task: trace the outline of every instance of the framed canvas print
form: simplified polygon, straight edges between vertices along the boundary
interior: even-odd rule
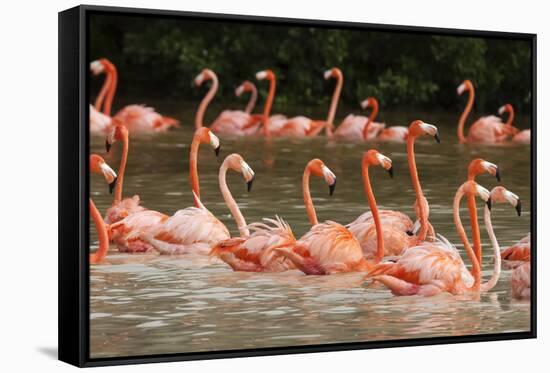
[[[59,13],[59,357],[77,366],[89,366],[529,338],[536,337],[536,238],[536,86],[536,35],[528,34],[414,27],[89,6],[80,6]]]

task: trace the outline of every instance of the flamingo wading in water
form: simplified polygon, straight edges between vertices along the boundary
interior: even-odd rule
[[[147,133],[164,132],[173,127],[178,127],[179,123],[176,119],[158,114],[153,108],[142,105],[128,105],[119,111],[112,118],[127,127],[130,132],[134,133]],[[105,122],[111,115],[111,109],[118,82],[118,75],[116,67],[112,62],[105,58],[91,62],[90,69],[95,76],[104,73],[107,75],[104,83],[104,87],[108,86],[104,93],[103,87],[99,95],[93,110],[91,108],[90,119],[91,123],[98,121],[101,117]],[[98,115],[102,102],[103,104],[103,116]]]
[[[90,264],[97,264],[103,261],[103,260],[107,254],[109,247],[109,239],[108,228],[101,215],[101,214],[90,197],[89,202],[90,217],[93,220],[97,230],[99,241],[99,247],[95,252],[90,254]],[[102,157],[96,154],[90,154],[90,173],[102,174],[109,185],[109,189],[111,193],[117,181],[117,175],[107,164]]]
[[[506,113],[508,114],[508,118],[506,122],[506,125],[509,129],[512,134],[512,142],[520,144],[530,145],[531,141],[531,129],[520,130],[513,126],[514,114],[514,110],[512,104],[506,104],[501,106],[498,111],[501,116]]]

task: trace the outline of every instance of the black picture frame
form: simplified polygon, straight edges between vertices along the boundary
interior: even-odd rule
[[[59,277],[59,329],[58,333],[59,349],[59,360],[81,367],[226,358],[381,348],[475,342],[537,338],[537,263],[536,162],[537,115],[536,104],[536,34],[468,30],[312,20],[175,11],[81,5],[59,13],[59,71],[59,245],[58,249]],[[89,353],[89,213],[88,203],[89,187],[88,179],[89,133],[87,125],[89,115],[88,16],[101,13],[135,15],[184,19],[221,20],[228,22],[245,22],[285,25],[307,25],[322,27],[384,31],[397,31],[424,34],[487,37],[506,39],[525,40],[531,42],[532,84],[531,116],[532,120],[531,157],[531,225],[532,243],[531,254],[533,266],[531,272],[531,331],[523,332],[381,341],[237,350],[91,359]]]

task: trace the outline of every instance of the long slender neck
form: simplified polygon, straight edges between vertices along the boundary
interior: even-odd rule
[[[227,185],[226,178],[228,167],[225,161],[220,168],[219,175],[219,179],[220,189],[222,193],[223,197],[233,216],[237,224],[241,237],[248,237],[250,234],[245,220]]]
[[[103,113],[106,115],[110,116],[111,115],[112,103],[116,92],[118,80],[118,75],[117,70],[115,66],[111,64],[110,69],[109,67],[110,83],[110,90],[109,90],[105,99],[104,109]]]
[[[486,205],[484,211],[484,220],[487,232],[490,238],[493,247],[494,257],[494,261],[493,272],[491,278],[485,283],[481,284],[480,291],[485,292],[491,290],[496,284],[500,276],[501,268],[501,257],[500,248],[493,229],[491,219],[491,212]]]
[[[421,226],[418,236],[419,241],[424,241],[426,238],[428,230],[428,221],[427,212],[425,211],[423,201],[424,197],[419,178],[416,165],[414,149],[414,144],[416,136],[409,134],[407,141],[407,155],[410,175],[412,184],[415,191],[416,199],[419,208],[420,214],[417,218],[420,220]]]
[[[96,264],[102,261],[106,255],[108,251],[109,247],[109,243],[107,227],[103,220],[101,215],[99,211],[96,207],[91,198],[90,197],[89,202],[90,215],[96,227],[98,234],[99,242],[99,246],[96,252],[90,254],[90,264]]]
[[[257,88],[253,85],[251,85],[251,92],[249,100],[247,105],[245,109],[245,111],[247,114],[251,114],[255,106],[257,99]]]
[[[467,194],[467,200],[469,213],[472,235],[473,246],[477,261],[481,264],[482,262],[482,252],[480,232],[478,221],[477,205],[476,204],[475,196],[471,194]]]
[[[101,89],[99,94],[98,95],[94,104],[94,108],[98,111],[101,111],[101,108],[106,95],[111,86],[112,78],[111,74],[107,73],[105,77],[104,82]]]
[[[200,104],[195,117],[195,129],[203,127],[204,118],[204,114],[209,104],[213,98],[218,88],[218,80],[216,76],[211,76],[212,83],[210,89],[204,97]]]
[[[368,120],[364,127],[363,132],[363,137],[366,141],[368,138],[369,128],[376,118],[379,110],[378,103],[375,99],[372,102],[372,109],[371,113],[368,118]]]
[[[194,193],[194,204],[196,208],[200,207],[200,204],[197,198],[200,199],[200,190],[198,172],[198,154],[200,143],[200,135],[195,135],[192,142],[190,152],[189,168],[190,184],[191,188]]]
[[[312,199],[310,194],[309,183],[310,175],[310,171],[307,166],[303,174],[302,184],[304,203],[309,220],[312,226],[317,225],[318,223],[316,212],[314,208]]]
[[[337,79],[334,91],[332,97],[327,118],[326,128],[326,132],[327,136],[332,137],[333,133],[332,131],[334,126],[334,121],[337,108],[343,85],[343,76],[340,74],[338,74],[336,79]]]
[[[270,136],[270,132],[268,126],[269,121],[269,117],[271,110],[275,94],[276,88],[276,82],[275,77],[274,77],[269,80],[270,84],[269,89],[264,108],[263,117],[263,130],[264,136],[268,137]]]
[[[514,116],[515,116],[514,111],[514,110],[510,105],[508,112],[509,115],[507,121],[506,120],[506,125],[513,126]]]
[[[469,259],[472,265],[471,272],[474,279],[474,283],[469,290],[475,291],[479,290],[481,278],[480,265],[473,250],[470,245],[463,226],[460,217],[459,210],[460,206],[460,202],[464,193],[460,188],[455,195],[453,206],[453,212],[454,222],[459,236],[462,242],[467,253]]]
[[[469,91],[469,95],[468,99],[467,104],[459,120],[457,132],[458,138],[460,143],[465,143],[466,139],[464,135],[464,130],[465,122],[473,106],[475,96],[474,89],[472,86],[468,91]]]
[[[379,215],[379,213],[374,195],[370,181],[369,174],[369,168],[368,164],[364,164],[362,170],[365,193],[367,197],[375,225],[377,237],[377,248],[375,262],[376,263],[380,262],[384,256],[384,249],[383,230]]]
[[[123,137],[122,144],[123,142],[122,153],[118,173],[117,182],[113,204],[120,203],[122,199],[123,185],[124,178],[129,148],[129,140],[127,135]]]

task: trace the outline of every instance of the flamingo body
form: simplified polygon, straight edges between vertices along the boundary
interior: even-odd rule
[[[117,222],[123,219],[132,214],[146,210],[147,209],[140,205],[140,199],[138,195],[134,195],[133,197],[125,198],[118,203],[114,204],[108,208],[104,221],[108,224],[112,224]]]
[[[286,123],[276,123],[276,127],[280,127],[275,131],[275,126],[271,127],[271,119],[270,122],[270,131],[273,136],[294,137],[302,137],[315,136],[322,130],[323,126],[323,122],[319,121],[315,121],[308,118],[304,116],[299,116],[288,119]],[[277,117],[275,121],[276,122],[279,120]]]
[[[95,109],[94,106],[90,105],[90,125],[89,130],[92,135],[101,136],[105,136],[109,131],[112,127],[112,118]]]
[[[219,116],[211,125],[210,128],[213,132],[226,135],[244,136],[257,134],[260,125],[260,121],[250,124],[253,119],[251,115],[243,111],[235,110],[224,110]]]
[[[173,127],[179,127],[178,121],[176,119],[164,116],[156,112],[153,108],[142,105],[137,105],[135,104],[126,106],[115,115],[114,118],[127,127],[130,132],[137,133],[164,132]]]
[[[531,130],[527,129],[528,130],[523,130],[513,136],[512,141],[515,143],[523,144],[528,145],[531,143]]]
[[[376,139],[380,141],[385,141],[406,142],[408,135],[408,128],[403,126],[393,126],[382,129]]]
[[[342,139],[362,141],[365,140],[364,135],[364,130],[369,120],[369,117],[359,115],[349,114],[344,119],[334,132],[334,137]],[[371,140],[377,137],[380,131],[385,127],[384,123],[373,122],[369,125],[366,140]]]
[[[137,253],[154,252],[153,246],[142,239],[141,236],[146,232],[166,220],[168,216],[159,212],[151,210],[145,210],[138,212],[136,212],[115,223],[110,225],[111,239],[115,244],[120,252],[131,253]]]
[[[468,132],[467,141],[470,143],[479,143],[490,144],[501,143],[505,141],[509,135],[508,131],[506,129],[505,124],[499,117],[493,116],[479,118],[475,123],[473,123]]]
[[[524,264],[513,270],[511,282],[512,288],[512,294],[514,298],[519,299],[523,299],[530,298],[531,293],[530,280],[531,276],[530,261]]]

